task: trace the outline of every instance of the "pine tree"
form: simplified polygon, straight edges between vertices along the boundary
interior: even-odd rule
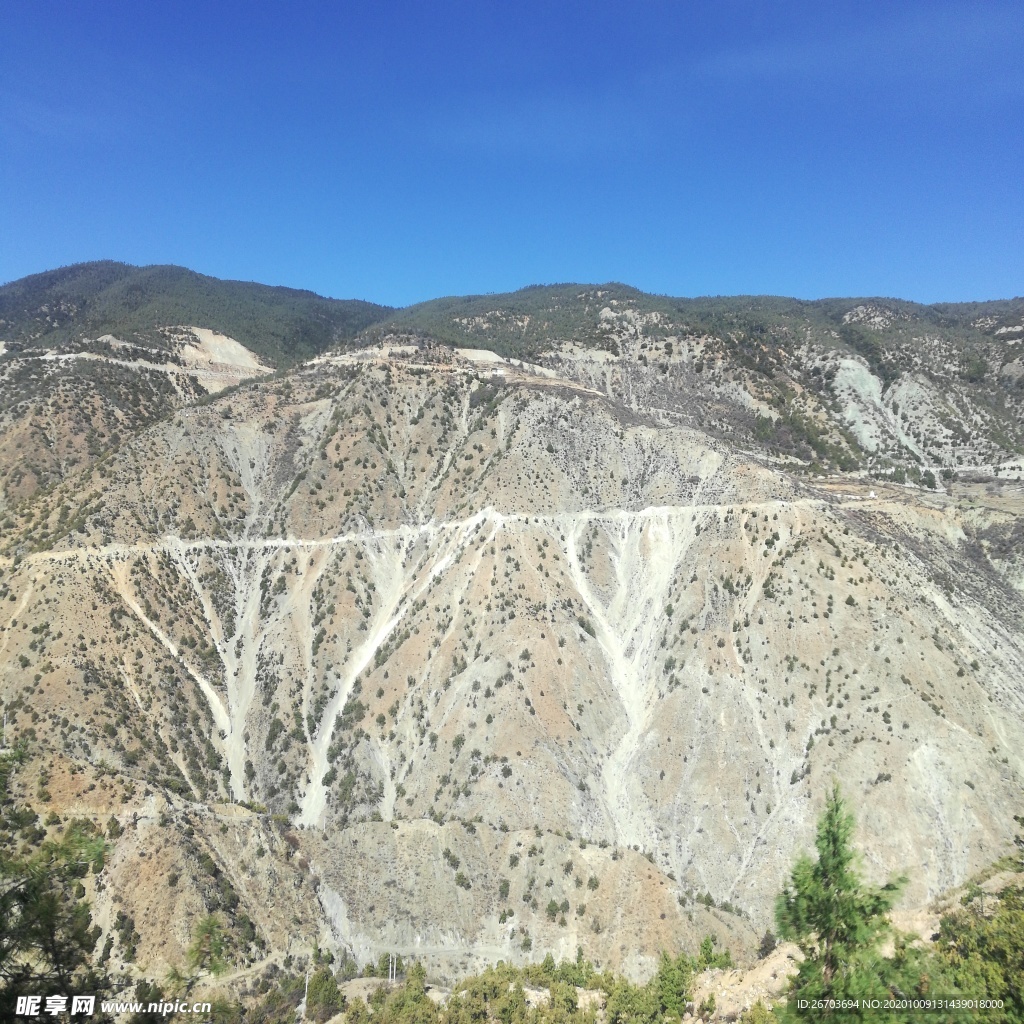
[[[826,810],[817,827],[815,844],[819,858],[800,857],[776,904],[776,921],[781,936],[797,943],[805,956],[790,993],[790,1006],[801,1000],[884,998],[891,993],[877,969],[883,962],[876,948],[889,927],[886,916],[906,879],[893,880],[877,890],[863,886],[855,867],[855,854],[849,843],[855,826],[853,816],[848,813],[836,782],[827,798]],[[815,1019],[829,1015],[815,1010]]]
[[[328,965],[321,965],[310,978],[307,992],[306,1011],[307,1017],[311,1020],[319,1022],[325,1021],[339,1012],[342,1008],[342,998],[336,981]]]
[[[45,841],[37,852],[24,859],[0,849],[0,1019],[13,1019],[17,996],[43,994],[70,996],[84,991],[104,995],[110,986],[105,976],[93,967],[92,956],[100,928],[93,927],[89,903],[74,894],[75,884],[89,869],[100,870],[106,845],[88,822],[72,822],[60,842]]]
[[[225,944],[222,923],[216,915],[207,915],[199,924],[193,940],[187,952],[188,965],[195,971],[207,969],[215,976],[225,973],[228,966],[225,954]]]
[[[883,957],[878,949],[882,938],[892,932],[886,916],[906,879],[898,878],[877,889],[864,886],[855,868],[856,855],[849,845],[854,827],[854,817],[847,811],[837,783],[833,785],[817,828],[817,862],[803,856],[796,862],[790,880],[776,902],[776,922],[782,937],[796,942],[806,956],[791,984],[784,1019],[863,1021],[905,1024],[922,1020],[917,1010],[870,1009],[863,1006],[865,1000],[908,999],[960,995],[953,972],[930,950],[912,941],[912,937],[896,934],[892,957]],[[973,1020],[969,1010],[944,1010],[928,1018],[948,1024]],[[820,1000],[860,1002],[856,1008],[833,1009],[821,1006]]]
[[[690,959],[684,955],[673,959],[667,953],[662,952],[658,971],[654,980],[656,985],[663,1015],[681,1019],[692,994],[693,976],[693,965]]]

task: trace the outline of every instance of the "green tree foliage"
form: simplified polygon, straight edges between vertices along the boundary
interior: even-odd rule
[[[608,996],[605,1011],[608,1024],[654,1024],[659,1018],[660,1002],[659,995],[654,986],[650,985],[642,986],[635,985],[624,979],[620,979],[615,984]]]
[[[692,992],[694,965],[687,957],[682,956],[672,959],[668,954],[663,952],[660,959],[659,968],[655,978],[655,982],[660,1006],[667,1015],[681,1018]]]
[[[148,1007],[153,1003],[161,1003],[164,999],[164,993],[161,987],[154,982],[146,979],[141,979],[136,983],[131,1000],[148,1008],[138,1012],[133,1014],[129,1020],[129,1024],[164,1024],[166,1018],[162,1012],[157,1011],[149,1012]]]
[[[382,1024],[434,1024],[438,1019],[438,1009],[426,993],[426,982],[425,971],[421,965],[413,965],[406,977],[405,983],[395,990],[374,1016],[375,1022],[379,1015]]]
[[[879,890],[864,887],[854,867],[855,854],[849,844],[854,828],[854,817],[846,811],[837,783],[827,797],[825,813],[818,825],[816,839],[817,861],[801,856],[776,904],[776,920],[781,936],[797,943],[805,955],[791,993],[795,997],[804,999],[871,997],[886,995],[885,985],[867,966],[876,956],[876,949],[888,926],[886,915],[904,880],[892,881]]]
[[[556,981],[549,987],[550,999],[550,1006],[552,1013],[560,1018],[567,1018],[576,1013],[579,1003],[577,992],[575,987],[563,981]]]
[[[336,980],[329,966],[323,965],[310,977],[307,991],[306,1018],[323,1023],[343,1009],[343,1000]]]
[[[713,935],[706,935],[702,940],[698,957],[695,964],[696,971],[701,972],[706,970],[719,968],[724,969],[732,966],[732,960],[730,952],[726,950],[720,952],[716,951],[718,939]]]
[[[942,919],[937,948],[960,990],[974,997],[1003,1000],[1004,1010],[990,1013],[985,1019],[996,1024],[1024,1022],[1024,887],[1014,885],[1002,889],[998,894],[984,898],[985,908],[981,899],[968,900],[967,906]]]
[[[359,966],[356,960],[352,957],[348,950],[344,951],[339,959],[335,975],[338,980],[342,982],[350,980],[359,976]]]
[[[839,337],[852,349],[865,357],[874,374],[882,379],[884,388],[899,377],[899,371],[892,366],[877,333],[859,324],[849,323],[839,328]]]
[[[593,1018],[580,1008],[574,978],[596,978],[593,967],[578,954],[576,962],[565,962],[558,966],[550,955],[540,964],[518,969],[502,963],[459,985],[440,1014],[440,1024],[482,1024],[487,1021],[502,1024],[581,1024]],[[524,980],[533,985],[543,985],[549,988],[548,1005],[529,1010],[523,985]]]
[[[805,956],[790,986],[785,1016],[817,1020],[872,1021],[883,1018],[876,1012],[863,1007],[835,1010],[821,1007],[819,1000],[850,1001],[958,994],[953,978],[929,949],[913,946],[898,935],[893,957],[883,957],[879,950],[882,938],[891,932],[887,914],[906,879],[893,880],[877,890],[863,884],[855,867],[856,856],[850,845],[855,823],[841,796],[837,783],[827,797],[825,812],[818,824],[816,837],[817,861],[801,856],[776,904],[776,921],[781,936],[798,944]],[[886,1012],[883,1019],[894,1022],[915,1020],[915,1013]],[[968,1015],[951,1012],[940,1019],[952,1021],[969,1019]]]
[[[45,841],[31,856],[12,856],[0,847],[0,1017],[12,1020],[17,996],[41,994],[70,996],[86,991],[102,994],[108,991],[107,978],[91,964],[99,929],[93,928],[89,903],[74,894],[78,881],[92,868],[98,870],[103,866],[104,842],[89,822],[71,822],[60,842]],[[12,755],[7,755],[0,769],[0,789],[6,790],[6,779],[12,765]]]
[[[772,1010],[760,999],[741,1016],[741,1024],[775,1024],[776,1018]]]
[[[658,1024],[667,1019],[682,1019],[693,994],[694,981],[698,973],[710,968],[730,966],[732,961],[728,952],[715,953],[716,939],[707,935],[702,942],[701,951],[699,957],[691,957],[684,953],[673,958],[665,952],[661,954],[658,970],[647,985],[639,986],[622,979],[605,979],[603,983],[609,993],[606,1008],[606,1016],[609,1024]]]
[[[250,1007],[245,1016],[246,1024],[295,1024],[305,988],[305,976],[285,976],[254,1006]],[[364,1024],[368,1019],[365,1003],[360,998],[348,1006],[348,1024]],[[362,1012],[362,1018],[354,1007],[357,1002]]]
[[[362,301],[328,299],[307,291],[235,281],[223,281],[174,266],[136,267],[121,263],[104,261],[75,265],[27,277],[0,287],[0,315],[6,340],[54,346],[84,335],[93,338],[109,332],[125,340],[159,341],[153,327],[187,325],[211,328],[236,339],[274,365],[286,367],[355,337],[358,332],[391,312],[389,308]],[[62,315],[55,319],[43,313],[43,307],[62,309]]]
[[[366,965],[362,972],[362,977],[373,977],[388,978],[391,964],[389,953],[382,953],[379,957],[376,965],[371,962]],[[396,959],[396,971],[399,976],[405,973],[405,965],[402,957],[399,955]]]
[[[216,977],[227,970],[228,965],[225,952],[225,944],[222,924],[216,915],[211,914],[204,918],[196,928],[195,936],[187,952],[187,958],[190,968],[195,971],[207,970]]]

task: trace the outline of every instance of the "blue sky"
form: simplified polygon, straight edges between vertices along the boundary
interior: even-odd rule
[[[1024,3],[993,0],[984,3],[704,2],[348,2],[60,3],[5,0],[0,65],[0,282],[72,262],[101,258],[186,265],[201,272],[401,305],[440,295],[502,291],[532,283],[616,280],[668,294],[889,295],[925,301],[979,299],[1024,294]]]

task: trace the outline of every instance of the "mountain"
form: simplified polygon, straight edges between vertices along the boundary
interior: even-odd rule
[[[214,279],[176,266],[135,267],[107,261],[77,265],[35,275],[0,287],[0,508],[51,485],[170,411],[250,375],[289,366],[333,347],[352,343],[359,331],[391,311],[368,302],[332,300],[305,291]]]
[[[1016,460],[1024,443],[1024,327],[1024,300],[927,306],[887,299],[801,301],[768,297],[669,299],[614,284],[598,288],[573,285],[528,288],[509,295],[443,299],[402,310],[363,332],[368,340],[428,338],[456,347],[492,349],[501,355],[558,366],[636,408],[654,410],[727,439],[822,468],[919,478],[922,468],[976,468]]]
[[[1024,789],[1024,499],[1021,421],[1024,301],[925,307],[889,300],[663,299],[618,286],[560,286],[390,310],[306,360],[271,373],[268,342],[228,327],[262,315],[256,303],[205,315],[154,289],[146,308],[173,310],[144,330],[134,312],[61,323],[38,338],[9,310],[40,284],[5,285],[0,434],[0,679],[9,745],[26,744],[4,821],[26,843],[87,817],[116,837],[105,870],[84,880],[110,965],[155,977],[182,963],[201,919],[220,914],[238,979],[253,981],[286,956],[308,957],[315,944],[365,960],[396,950],[448,978],[487,962],[585,954],[636,976],[650,973],[660,949],[692,948],[711,931],[742,960],[771,923],[773,899],[796,853],[808,847],[830,778],[839,777],[857,815],[872,877],[909,871],[908,909],[959,883],[1007,849]],[[120,285],[116,265],[91,265],[99,296]],[[41,815],[34,826],[16,825],[22,804]]]
[[[116,333],[122,341],[159,346],[164,345],[164,328],[194,323],[238,339],[269,365],[286,367],[353,339],[359,331],[391,312],[389,308],[359,300],[332,300],[307,291],[213,278],[176,266],[136,267],[110,260],[75,265],[27,277],[0,287],[0,337],[9,349],[60,349],[70,341]]]

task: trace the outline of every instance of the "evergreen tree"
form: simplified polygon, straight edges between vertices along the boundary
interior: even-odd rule
[[[322,965],[314,972],[309,981],[307,992],[306,1011],[308,1019],[318,1022],[326,1021],[342,1009],[343,1001],[336,981],[328,965]]]
[[[409,969],[404,984],[398,986],[389,994],[386,1002],[374,1016],[375,1022],[379,1016],[380,1024],[436,1024],[439,1017],[438,1008],[426,993],[426,972],[422,964],[414,963]]]
[[[905,880],[894,880],[878,890],[864,887],[854,866],[855,854],[850,845],[855,819],[846,809],[837,782],[827,797],[825,812],[817,827],[815,846],[819,857],[814,861],[805,855],[799,858],[776,904],[776,921],[781,936],[797,943],[805,956],[791,989],[790,1004],[823,999],[885,998],[889,993],[874,967],[878,960],[877,947],[888,926],[886,915]],[[816,1010],[813,1017],[829,1016]]]
[[[611,990],[606,1005],[605,1011],[607,1024],[654,1024],[658,1019],[660,1007],[658,994],[653,985],[637,986],[624,979],[619,979]]]
[[[13,1017],[17,996],[41,994],[71,996],[86,991],[102,996],[110,989],[107,979],[93,968],[91,958],[100,929],[92,927],[90,904],[74,895],[75,884],[91,867],[99,871],[103,861],[104,842],[87,823],[74,822],[60,843],[45,841],[37,852],[28,858],[12,857],[0,850],[0,1018]]]
[[[988,897],[986,913],[969,893],[964,899],[964,907],[943,918],[940,931],[939,956],[949,968],[962,991],[973,996],[1003,1000],[1004,1010],[989,1013],[986,1019],[995,1024],[1024,1024],[1024,887],[1011,885]]]
[[[654,979],[663,1015],[681,1019],[691,996],[694,972],[691,960],[685,954],[674,959],[662,951],[658,971]]]
[[[816,837],[817,861],[801,856],[776,904],[776,920],[781,937],[797,942],[805,956],[791,984],[784,1016],[820,1020],[901,1022],[921,1019],[917,1012],[874,1011],[864,1007],[837,1009],[821,1005],[820,1000],[857,1001],[958,994],[951,974],[929,950],[917,948],[898,935],[893,958],[884,958],[878,949],[882,938],[890,932],[887,914],[906,879],[901,877],[877,889],[864,886],[855,867],[855,854],[850,845],[855,819],[846,809],[837,782],[827,797],[825,813],[818,824]],[[971,1019],[969,1014],[950,1011],[929,1018],[949,1022]]]
[[[147,1008],[133,1014],[129,1020],[129,1024],[165,1024],[166,1016],[160,1011],[149,1012],[148,1006],[153,1003],[161,1003],[165,997],[162,988],[154,982],[147,979],[139,979],[134,987],[133,1000]]]
[[[225,973],[228,966],[225,954],[225,945],[222,925],[217,915],[211,914],[202,919],[197,927],[194,939],[187,952],[189,966],[196,971],[207,969],[215,976]]]

